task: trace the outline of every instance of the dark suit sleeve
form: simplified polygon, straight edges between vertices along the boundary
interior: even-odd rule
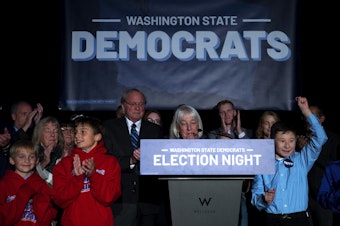
[[[104,137],[103,135],[104,144],[107,149],[107,154],[112,155],[116,157],[121,167],[122,172],[129,173],[131,172],[130,165],[130,157],[132,156],[133,152],[129,134],[126,123],[124,118],[117,119],[113,119],[103,122],[104,128]]]

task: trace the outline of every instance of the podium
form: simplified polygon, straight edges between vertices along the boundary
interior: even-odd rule
[[[217,226],[238,226],[242,186],[244,180],[253,178],[254,174],[273,174],[275,169],[274,166],[274,144],[273,140],[267,139],[229,139],[198,139],[194,140],[166,139],[148,140],[141,140],[141,175],[159,175],[159,180],[168,180],[171,216],[173,226],[208,226],[212,225]]]
[[[209,177],[203,178],[177,178],[165,178],[168,180],[170,203],[172,224],[175,226],[186,226],[190,225],[201,226],[207,226],[211,225],[218,226],[238,226],[241,194],[243,178],[213,178]]]

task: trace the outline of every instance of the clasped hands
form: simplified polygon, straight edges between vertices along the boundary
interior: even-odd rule
[[[221,118],[221,123],[223,131],[223,132],[227,132],[228,130],[235,131],[236,128],[237,135],[243,132],[242,129],[241,121],[240,110],[236,110],[236,108],[233,113],[233,119],[228,128],[227,125],[224,119],[224,117]]]
[[[95,165],[93,157],[90,158],[85,160],[81,161],[79,155],[77,154],[75,154],[73,163],[74,173],[77,176],[84,174],[90,177],[95,170]]]
[[[43,113],[43,106],[39,103],[38,103],[36,108],[31,112],[29,113],[29,117],[27,118],[23,127],[22,128],[25,132],[32,126],[33,120],[35,124],[39,124],[38,123],[42,117]]]

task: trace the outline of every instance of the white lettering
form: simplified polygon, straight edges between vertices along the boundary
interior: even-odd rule
[[[126,61],[130,60],[130,51],[136,52],[136,58],[140,61],[146,61],[149,56],[154,60],[159,61],[165,61],[173,56],[182,61],[188,61],[195,58],[200,61],[205,61],[208,59],[215,61],[228,61],[234,58],[244,61],[252,60],[257,61],[262,58],[262,54],[261,47],[263,43],[268,45],[266,52],[274,61],[284,61],[290,58],[291,52],[288,46],[290,43],[290,39],[284,32],[278,31],[273,31],[269,33],[262,31],[244,31],[242,36],[238,31],[230,31],[226,32],[224,41],[222,42],[217,34],[211,31],[197,31],[194,35],[186,31],[177,31],[171,37],[163,31],[154,31],[148,34],[144,31],[137,31],[133,37],[126,31],[97,31],[95,38],[90,32],[84,31],[72,31],[72,59],[75,61],[90,61],[95,57],[101,61]],[[250,53],[245,47],[245,42],[249,42],[250,48]]]

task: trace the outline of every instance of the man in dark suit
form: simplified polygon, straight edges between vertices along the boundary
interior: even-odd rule
[[[155,226],[157,222],[160,209],[160,205],[161,197],[157,194],[161,194],[160,189],[164,189],[164,181],[158,180],[157,176],[141,176],[139,171],[140,167],[140,156],[139,139],[156,139],[164,137],[160,126],[148,121],[143,118],[145,112],[146,98],[144,94],[139,89],[130,89],[125,92],[121,98],[121,104],[126,117],[111,119],[104,122],[104,142],[109,154],[114,155],[119,161],[121,168],[121,177],[122,195],[120,199],[113,204],[113,212],[115,219],[115,226]],[[130,135],[131,128],[134,123],[139,137],[137,148],[133,148]]]
[[[32,135],[34,126],[39,122],[42,117],[43,113],[43,107],[39,102],[34,110],[32,106],[28,101],[19,101],[11,104],[10,114],[12,121],[10,122],[1,122],[0,125],[0,178],[5,174],[6,169],[13,169],[14,166],[9,163],[9,149],[16,141],[21,140],[30,140]]]

